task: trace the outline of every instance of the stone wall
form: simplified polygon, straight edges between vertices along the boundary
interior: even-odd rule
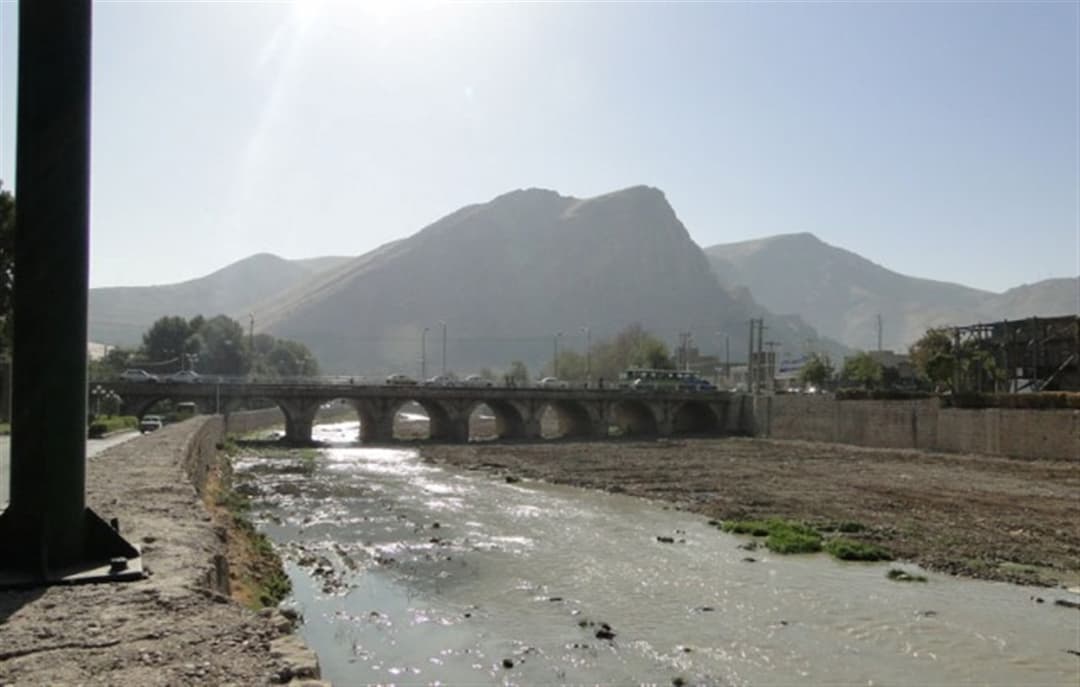
[[[937,399],[901,400],[838,400],[827,396],[777,395],[750,398],[751,411],[745,429],[756,436],[840,443],[871,447],[916,449],[1080,461],[1080,410],[984,409],[941,408]]]
[[[245,434],[257,430],[279,425],[284,426],[285,422],[284,415],[280,409],[276,407],[256,410],[232,412],[225,417],[225,426],[224,430],[226,434]]]

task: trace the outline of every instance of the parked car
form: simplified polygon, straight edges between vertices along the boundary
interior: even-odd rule
[[[140,420],[139,429],[141,433],[145,433],[157,430],[162,428],[164,423],[162,417],[158,415],[144,415],[142,419]]]
[[[141,369],[127,369],[119,376],[122,381],[141,383],[151,382],[155,383],[159,381],[158,377]]]
[[[197,373],[191,370],[182,370],[166,377],[166,381],[174,383],[194,383],[202,381],[202,377]]]
[[[568,384],[567,382],[554,377],[544,377],[539,382],[539,386],[545,388],[568,388]]]
[[[474,387],[493,387],[493,382],[477,374],[473,374],[466,377],[463,382],[463,386]]]
[[[423,386],[452,387],[457,385],[456,380],[449,376],[439,375],[430,378],[423,382]]]
[[[417,382],[405,374],[395,373],[386,377],[386,385],[416,385]]]

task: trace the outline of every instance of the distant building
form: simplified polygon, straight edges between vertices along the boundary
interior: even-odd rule
[[[1067,390],[1072,391],[1080,390],[1080,314],[1055,317],[1033,317],[1025,319],[951,328],[955,339],[960,342],[962,351],[966,346],[989,353],[1002,373],[1004,390],[1013,391]]]

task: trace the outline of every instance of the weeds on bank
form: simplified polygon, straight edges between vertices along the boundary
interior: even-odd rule
[[[884,548],[843,537],[838,537],[826,540],[823,534],[816,529],[802,523],[775,518],[763,520],[745,520],[725,521],[721,526],[721,530],[735,534],[748,534],[765,538],[765,547],[774,552],[782,554],[809,553],[817,552],[823,549],[840,560],[853,561],[871,561],[892,560],[892,555]],[[841,532],[857,532],[866,529],[858,522],[841,522],[828,529]]]
[[[822,547],[822,535],[812,528],[799,523],[774,518],[766,520],[728,521],[723,523],[722,528],[726,532],[766,537],[765,546],[770,550],[780,554],[801,553],[810,553],[820,551]]]
[[[879,561],[892,560],[892,554],[882,547],[873,544],[869,544],[841,537],[829,540],[825,544],[825,550],[838,559],[852,561]]]

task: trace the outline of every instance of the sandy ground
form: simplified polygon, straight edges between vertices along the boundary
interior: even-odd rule
[[[112,447],[88,462],[87,504],[104,518],[119,517],[122,535],[142,548],[143,560],[152,575],[143,581],[0,592],[0,685],[80,684],[85,685],[258,685],[288,680],[285,661],[275,650],[293,643],[289,623],[275,613],[255,614],[209,588],[206,577],[215,555],[222,551],[223,532],[215,528],[179,465],[192,426],[184,422]]]
[[[882,544],[902,560],[911,560],[935,570],[981,578],[1026,583],[1080,585],[1080,463],[874,449],[819,443],[730,438],[639,441],[437,444],[419,444],[424,458],[439,463],[654,498],[714,519],[782,517],[823,525],[845,521],[863,524],[868,530],[851,537]]]

